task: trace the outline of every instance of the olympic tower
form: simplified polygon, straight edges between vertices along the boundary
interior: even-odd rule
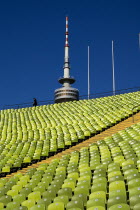
[[[58,80],[61,85],[62,83],[62,87],[55,90],[55,103],[67,102],[68,101],[79,100],[79,93],[78,89],[71,87],[71,83],[72,85],[75,81],[75,79],[74,78],[70,76],[70,70],[69,53],[69,46],[68,37],[69,33],[68,30],[68,18],[66,15],[66,31],[65,35],[66,35],[65,45],[64,52],[65,50],[64,59],[64,68],[63,66],[64,72],[64,76]]]

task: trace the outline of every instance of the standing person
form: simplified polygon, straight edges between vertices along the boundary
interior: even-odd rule
[[[37,100],[36,98],[33,98],[33,106],[37,106],[38,105]]]

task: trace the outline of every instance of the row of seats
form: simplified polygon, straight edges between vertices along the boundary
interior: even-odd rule
[[[5,210],[39,210],[86,210],[115,210],[119,209],[124,210],[140,210],[140,157],[139,153],[140,145],[140,122],[134,125],[111,136],[92,144],[88,147],[81,148],[80,151],[73,151],[72,153],[63,155],[60,159],[53,159],[49,164],[45,163],[40,164],[37,168],[30,167],[25,174],[17,173],[10,178],[0,178],[0,209]]]
[[[58,104],[48,105],[18,109],[1,110],[0,113],[0,173],[4,174],[20,168],[44,158],[70,147],[71,146],[106,128],[113,125],[132,114],[133,112],[137,112],[140,108],[140,107],[133,108],[140,104],[140,92],[131,93],[113,96],[87,100],[76,101]]]

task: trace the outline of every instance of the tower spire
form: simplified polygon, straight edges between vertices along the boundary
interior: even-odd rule
[[[68,34],[69,36],[68,27],[68,16],[66,16],[66,25],[65,40],[65,45],[64,52],[65,50],[64,61],[64,68],[63,66],[64,70],[64,78],[70,78],[70,72],[68,71],[70,71],[69,56],[69,49]],[[65,87],[66,84],[67,83],[63,83]]]
[[[64,72],[64,76],[58,80],[59,82],[59,83],[63,85],[63,87],[55,90],[55,102],[57,103],[67,101],[78,100],[79,96],[79,91],[76,89],[71,87],[71,83],[72,85],[75,81],[76,80],[72,77],[70,77],[70,70],[69,53],[69,42],[68,37],[69,33],[68,26],[68,16],[66,16],[66,26],[65,39],[64,56],[64,67],[63,65]]]
[[[69,36],[68,27],[68,16],[66,16],[66,31],[65,35],[66,35],[65,43],[65,47],[69,47],[68,40],[68,34]]]

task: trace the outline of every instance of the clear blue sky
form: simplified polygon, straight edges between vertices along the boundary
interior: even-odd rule
[[[69,34],[71,73],[77,80],[74,86],[79,89],[81,95],[87,94],[87,46],[90,45],[91,73],[91,93],[110,91],[112,90],[111,43],[114,39],[115,57],[115,67],[116,89],[129,88],[129,87],[140,86],[140,52],[138,44],[138,34],[140,31],[140,0],[134,0],[72,0],[68,1],[60,0],[4,0],[0,2],[0,93],[0,104],[1,108],[5,104],[10,104],[26,102],[30,102],[34,96],[39,100],[46,100],[53,99],[54,95],[54,90],[60,86],[57,80],[63,75],[64,42],[65,38],[65,16],[69,15]]]

